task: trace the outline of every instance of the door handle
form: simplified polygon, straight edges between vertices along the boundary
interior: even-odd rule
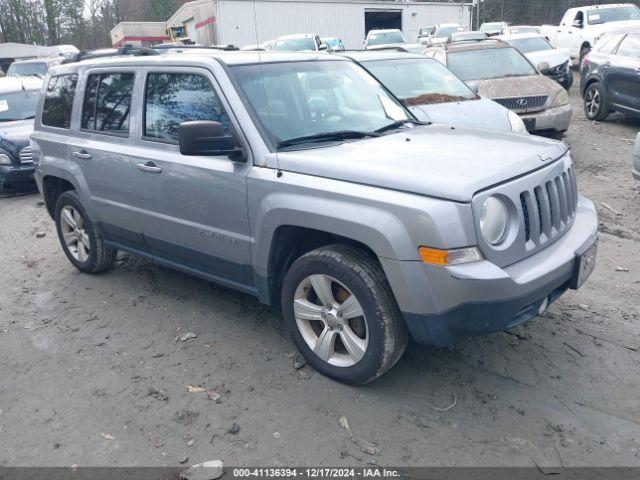
[[[79,159],[85,160],[89,160],[92,159],[92,155],[90,154],[85,150],[80,150],[82,151],[74,152],[73,151],[73,156]]]
[[[162,168],[157,166],[154,162],[150,161],[149,162],[143,163],[139,163],[137,164],[137,168],[141,171],[149,173],[160,173],[162,172]]]

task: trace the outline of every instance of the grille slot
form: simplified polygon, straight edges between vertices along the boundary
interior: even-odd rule
[[[32,151],[31,147],[25,147],[20,150],[19,155],[19,159],[21,164],[25,165],[29,164],[33,164],[33,160]]]
[[[532,189],[521,192],[520,197],[522,209],[522,220],[525,233],[525,239],[529,250],[541,245],[563,233],[572,223],[575,213],[577,202],[577,192],[574,168],[569,168],[559,175]]]
[[[522,97],[500,98],[493,99],[494,101],[511,110],[518,112],[529,112],[542,110],[547,102],[548,96],[532,96]]]

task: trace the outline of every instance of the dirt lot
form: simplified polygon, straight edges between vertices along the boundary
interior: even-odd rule
[[[58,243],[53,224],[36,195],[0,201],[0,465],[65,466],[73,464],[103,466],[176,466],[188,456],[188,463],[221,458],[227,465],[475,465],[640,466],[640,208],[640,190],[630,177],[631,146],[640,124],[614,114],[607,123],[594,124],[585,120],[574,85],[574,122],[565,140],[572,145],[581,192],[597,203],[601,224],[598,268],[582,290],[568,293],[549,309],[548,313],[511,332],[471,339],[446,350],[425,349],[412,345],[397,366],[381,380],[362,388],[347,387],[322,377],[307,366],[296,370],[295,351],[275,312],[260,305],[255,299],[129,256],[121,256],[115,269],[93,277],[78,273],[65,258]],[[352,434],[340,426],[339,418],[347,417]],[[190,331],[198,336],[182,341],[179,337]]]

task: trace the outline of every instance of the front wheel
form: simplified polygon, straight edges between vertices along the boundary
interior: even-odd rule
[[[600,121],[605,119],[608,116],[609,112],[605,97],[604,91],[602,85],[598,82],[594,82],[588,86],[584,96],[584,106],[585,116],[590,120]]]
[[[86,211],[80,201],[78,194],[74,191],[68,191],[61,194],[56,204],[55,213],[55,220],[59,238],[64,251],[68,259],[76,268],[85,273],[94,273],[112,267],[118,251],[107,246],[95,230]]]
[[[281,300],[284,317],[295,344],[311,365],[321,373],[341,382],[355,385],[370,382],[390,369],[400,358],[407,344],[408,335],[405,324],[385,276],[377,262],[357,249],[337,245],[317,249],[301,257],[291,266],[284,280]]]

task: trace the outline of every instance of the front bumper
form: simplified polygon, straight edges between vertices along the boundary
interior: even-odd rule
[[[528,130],[532,133],[541,132],[565,132],[569,127],[572,115],[572,108],[570,104],[567,104],[559,107],[549,108],[543,111],[527,114],[522,114],[521,117],[526,125],[530,119],[530,122],[535,122],[535,126]]]
[[[10,196],[37,192],[37,186],[34,177],[34,169],[33,165],[0,165],[0,196]]]
[[[502,331],[524,322],[535,316],[546,298],[551,303],[561,296],[570,286],[576,263],[576,253],[583,251],[597,240],[597,215],[593,203],[583,197],[579,197],[575,220],[571,229],[562,237],[545,249],[508,267],[501,268],[488,261],[483,261],[445,268],[427,265],[420,262],[408,262],[381,260],[412,337],[420,344],[435,346],[447,346],[459,339],[468,336]]]

